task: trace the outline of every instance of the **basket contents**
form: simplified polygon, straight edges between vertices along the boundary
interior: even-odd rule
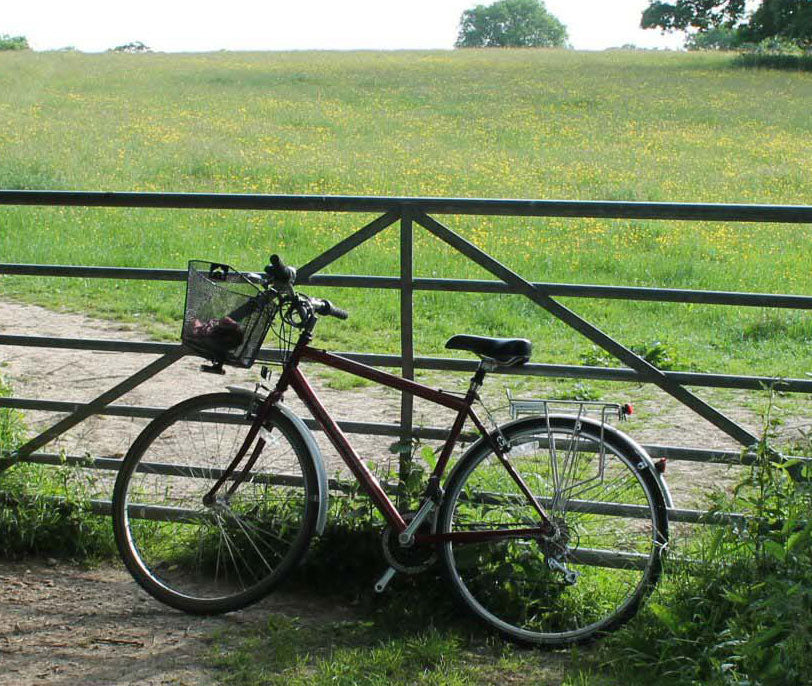
[[[243,334],[238,323],[230,317],[226,316],[218,319],[211,319],[205,322],[193,318],[192,324],[191,338],[201,345],[208,347],[214,352],[223,353],[240,345],[243,339]]]

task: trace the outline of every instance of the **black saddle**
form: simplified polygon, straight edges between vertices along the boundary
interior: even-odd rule
[[[517,338],[492,338],[469,335],[455,335],[447,341],[445,348],[450,349],[469,351],[503,366],[515,366],[523,364],[530,359],[532,348],[531,342],[525,339]]]

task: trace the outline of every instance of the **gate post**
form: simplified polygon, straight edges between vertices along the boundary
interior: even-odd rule
[[[401,338],[401,370],[403,378],[414,379],[413,307],[413,225],[411,209],[406,207],[402,209],[400,225],[400,316]],[[412,459],[413,396],[405,391],[401,393],[400,432],[398,457],[399,469],[399,481],[401,488],[401,498],[403,494],[403,487],[411,471]]]

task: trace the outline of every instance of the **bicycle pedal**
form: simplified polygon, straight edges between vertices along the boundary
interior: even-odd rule
[[[200,371],[207,373],[209,373],[221,375],[225,375],[225,371],[222,363],[215,363],[210,365],[204,365],[206,364],[200,366]]]
[[[395,575],[397,570],[390,566],[375,584],[374,587],[375,592],[379,594],[383,593],[390,582]]]

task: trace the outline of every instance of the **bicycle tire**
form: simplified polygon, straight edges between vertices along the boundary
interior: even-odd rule
[[[666,505],[649,460],[619,432],[589,420],[563,416],[523,418],[500,429],[510,448],[507,458],[560,529],[559,541],[550,541],[536,535],[462,543],[442,542],[439,547],[443,569],[458,599],[484,623],[514,642],[539,645],[562,645],[587,641],[614,629],[632,617],[661,574],[661,555],[668,538]],[[437,522],[437,533],[539,527],[540,517],[484,439],[464,455],[449,478]],[[573,584],[566,583],[565,571],[577,575]],[[551,568],[550,558],[564,566]]]
[[[153,420],[134,441],[125,458],[115,484],[112,506],[115,538],[122,558],[135,580],[158,601],[191,614],[215,614],[240,609],[267,595],[303,557],[315,530],[319,508],[319,491],[315,464],[299,429],[276,408],[272,408],[261,435],[266,442],[249,476],[228,499],[222,497],[234,480],[225,481],[213,506],[203,505],[203,498],[236,454],[252,421],[251,410],[256,401],[250,397],[225,392],[194,397],[171,407]]]

